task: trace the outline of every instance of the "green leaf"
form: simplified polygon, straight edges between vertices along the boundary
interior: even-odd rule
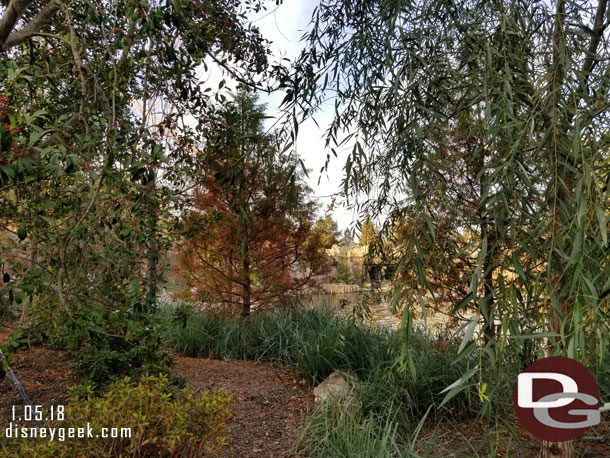
[[[56,206],[56,202],[52,201],[48,201],[44,203],[42,207],[42,210],[47,210],[55,207]]]
[[[0,165],[0,170],[2,170],[5,174],[11,178],[14,178],[15,176],[15,172],[12,167],[8,166]]]
[[[512,255],[512,262],[515,269],[520,278],[526,283],[527,283],[527,278],[519,260],[519,256],[518,256],[517,252],[513,252]]]
[[[456,312],[464,307],[469,303],[471,302],[474,297],[474,292],[469,292],[454,308],[451,312],[451,315],[455,314]]]
[[[468,357],[476,347],[476,342],[475,340],[471,340],[471,341],[467,343],[461,353],[451,361],[454,365],[461,361]]]
[[[441,391],[441,394],[449,391],[459,386],[468,380],[477,372],[478,368],[479,367],[474,367],[468,371],[457,380],[453,383]]]
[[[507,421],[503,419],[502,420],[501,420],[504,424],[510,432],[513,438],[518,442],[521,447],[525,447],[519,436],[512,425]]]
[[[607,216],[602,208],[598,205],[595,206],[595,211],[599,226],[600,232],[604,245],[608,245],[607,226]]]
[[[34,278],[40,277],[42,275],[43,271],[41,268],[36,268],[32,269],[27,272],[28,274],[29,275]]]
[[[436,232],[434,224],[432,220],[427,213],[423,212],[423,217],[425,221],[428,228],[429,233],[431,236],[433,242],[436,242]]]
[[[440,405],[441,407],[447,403],[454,397],[472,385],[467,385],[466,382],[477,372],[478,368],[475,367],[462,376],[462,377],[442,391],[441,394],[445,392],[447,393],[444,397]]]
[[[470,321],[467,325],[464,334],[462,341],[458,349],[458,354],[460,354],[464,348],[468,343],[472,337],[478,323],[478,315],[475,315]]]
[[[413,353],[411,349],[407,349],[407,365],[413,378],[416,379],[416,375],[417,375],[416,371],[415,362],[413,357]]]
[[[45,131],[36,126],[33,126],[32,125],[33,129],[30,135],[29,144],[32,145],[36,143],[44,132]]]
[[[43,215],[39,215],[40,218],[44,221],[51,225],[54,225],[56,221],[53,219],[49,217]]]
[[[543,333],[525,334],[514,334],[510,336],[510,338],[519,340],[520,339],[535,339],[550,338],[554,338],[559,336],[559,334],[551,332],[541,332]]]
[[[18,238],[22,241],[23,240],[27,237],[27,231],[26,226],[22,223],[21,223],[18,228],[17,231]]]

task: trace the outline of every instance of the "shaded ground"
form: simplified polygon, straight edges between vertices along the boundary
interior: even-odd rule
[[[178,357],[178,372],[186,378],[188,387],[197,391],[221,389],[231,392],[235,398],[231,408],[233,416],[228,432],[229,448],[222,450],[217,457],[287,457],[292,455],[297,433],[301,420],[301,413],[313,400],[312,389],[293,370],[269,363],[239,362]],[[12,357],[11,367],[29,395],[34,405],[50,406],[65,405],[68,398],[67,388],[79,382],[70,369],[73,361],[61,351],[50,350],[43,347],[33,347],[21,350]],[[12,407],[16,406],[17,415],[22,412],[23,401],[8,376],[0,382],[0,432],[10,423],[12,415]],[[0,330],[0,344],[6,341],[13,329],[2,326]]]
[[[213,390],[221,388],[233,393],[235,402],[232,406],[233,417],[228,432],[228,439],[231,449],[225,449],[217,456],[258,457],[287,457],[292,455],[297,433],[301,420],[301,412],[313,399],[312,389],[294,371],[271,363],[239,362],[179,357],[179,373],[186,377],[188,387],[195,390]]]
[[[70,368],[73,362],[70,358],[61,351],[51,350],[41,347],[34,347],[17,352],[12,358],[11,367],[16,376],[23,386],[34,405],[42,405],[44,410],[51,406],[66,405],[68,397],[67,388],[78,383]],[[8,375],[0,382],[0,431],[12,420],[12,407],[15,406],[16,418],[23,413],[23,400]],[[0,327],[0,343],[4,342],[13,330],[6,327]]]

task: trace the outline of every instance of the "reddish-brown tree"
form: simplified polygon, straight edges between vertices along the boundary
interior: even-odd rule
[[[205,178],[195,192],[191,208],[185,218],[185,237],[179,247],[177,255],[177,269],[186,284],[185,294],[193,299],[206,302],[231,305],[239,308],[244,316],[250,315],[251,308],[272,305],[315,281],[316,278],[328,271],[330,262],[326,252],[328,241],[312,229],[317,205],[305,195],[310,192],[299,173],[296,161],[278,151],[273,136],[263,133],[262,126],[263,112],[252,97],[242,93],[220,111],[217,126],[208,133],[204,149],[200,154],[205,164]]]

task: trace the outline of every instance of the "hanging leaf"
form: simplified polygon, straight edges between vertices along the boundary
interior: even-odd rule
[[[461,343],[458,349],[458,354],[460,354],[464,348],[468,343],[471,339],[476,329],[478,322],[478,315],[475,315],[467,324],[465,329],[463,338]]]
[[[18,226],[17,233],[19,240],[23,241],[27,236],[27,230],[25,224],[22,223]]]

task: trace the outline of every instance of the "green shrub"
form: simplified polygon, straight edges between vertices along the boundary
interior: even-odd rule
[[[95,385],[96,389],[101,391],[108,384],[127,376],[136,378],[143,374],[170,374],[175,363],[162,342],[162,335],[158,317],[152,314],[123,310],[112,311],[91,309],[69,312],[55,308],[38,307],[34,309],[27,322],[19,329],[13,332],[4,346],[8,353],[14,353],[21,348],[44,343],[50,347],[67,351],[75,359],[74,370],[83,383]],[[173,381],[178,384],[179,378],[175,377]]]
[[[137,377],[145,373],[169,375],[174,362],[162,345],[160,332],[146,321],[126,319],[124,327],[113,334],[104,330],[89,330],[88,335],[88,342],[75,347],[70,347],[70,353],[76,360],[74,367],[76,373],[84,383],[92,384],[100,388],[111,382],[126,376]]]
[[[141,457],[148,456],[167,456],[196,457],[205,456],[226,445],[226,426],[231,414],[229,408],[232,398],[227,392],[199,393],[186,389],[174,394],[167,376],[142,376],[137,383],[127,378],[111,385],[103,397],[94,397],[92,388],[80,386],[72,390],[70,402],[66,407],[64,421],[55,421],[45,426],[59,428],[81,428],[90,425],[94,435],[107,428],[131,428],[131,438],[118,438],[68,439],[66,432],[65,441],[25,438],[3,438],[1,450],[5,456],[69,457],[86,456],[110,457],[127,456]]]
[[[91,310],[79,315],[71,314],[51,337],[51,341],[59,348],[65,348],[75,359],[74,369],[76,373],[85,384],[93,384],[100,390],[107,384],[127,376],[136,378],[145,373],[154,374],[170,374],[174,361],[162,346],[160,329],[152,317],[127,311],[112,312]]]

